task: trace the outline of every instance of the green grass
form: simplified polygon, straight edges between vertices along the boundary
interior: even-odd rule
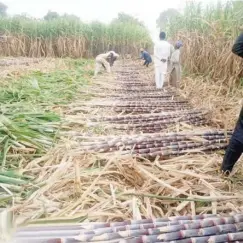
[[[59,138],[58,133],[62,122],[62,118],[52,110],[52,106],[60,106],[71,103],[75,98],[82,99],[81,89],[89,85],[89,81],[93,74],[91,69],[92,61],[86,60],[67,60],[67,65],[70,69],[54,71],[49,73],[33,72],[27,76],[23,76],[16,79],[9,77],[0,88],[0,182],[12,191],[18,191],[22,188],[20,186],[29,182],[31,178],[25,176],[18,172],[22,166],[23,160],[25,164],[32,159],[41,156],[57,142]],[[2,197],[2,201],[5,202],[5,197]]]
[[[59,70],[54,72],[48,73],[44,73],[37,71],[27,76],[22,77],[17,80],[12,80],[11,78],[8,80],[9,84],[7,87],[0,87],[0,100],[1,104],[4,104],[3,107],[7,107],[10,109],[13,103],[16,110],[24,107],[17,108],[20,106],[25,105],[24,109],[28,109],[32,110],[34,104],[37,108],[40,104],[40,106],[44,106],[62,104],[66,104],[71,101],[77,92],[77,89],[81,89],[83,85],[84,86],[90,84],[87,78],[93,75],[93,71],[83,69],[88,63],[84,61],[74,61],[73,64],[74,68],[67,70]]]

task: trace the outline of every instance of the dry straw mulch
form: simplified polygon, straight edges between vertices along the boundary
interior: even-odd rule
[[[191,214],[241,212],[243,198],[241,194],[242,186],[241,180],[237,181],[237,177],[230,179],[220,177],[218,170],[222,157],[216,153],[209,155],[203,154],[181,156],[162,161],[158,159],[151,161],[143,159],[129,157],[123,158],[118,153],[108,157],[99,155],[88,155],[78,154],[76,149],[74,154],[71,143],[70,146],[60,146],[52,150],[45,156],[33,161],[25,167],[25,172],[29,172],[37,178],[33,186],[35,190],[31,196],[20,204],[15,205],[14,210],[19,213],[18,223],[28,220],[32,221],[42,217],[61,218],[66,217],[71,218],[86,217],[91,221],[111,221],[156,217]]]
[[[221,177],[219,170],[223,155],[219,152],[208,154],[199,151],[196,155],[187,154],[182,156],[163,160],[157,158],[150,160],[128,156],[124,157],[118,152],[108,155],[84,153],[70,131],[66,133],[72,136],[63,138],[63,142],[43,157],[34,160],[24,167],[23,171],[36,177],[34,184],[29,187],[33,189],[31,195],[26,200],[17,200],[12,210],[18,214],[17,222],[22,223],[26,221],[35,221],[41,218],[47,218],[55,220],[57,218],[77,218],[88,221],[118,221],[128,219],[134,219],[192,214],[241,212],[243,199],[241,194],[242,186],[239,176],[243,174],[241,166],[236,167],[234,176],[229,178]],[[222,100],[223,95],[216,97],[216,91],[220,88],[217,84],[213,85],[204,82],[199,86],[200,79],[194,80],[185,79],[182,84],[181,92],[186,97],[190,97],[193,104],[198,108],[210,109],[215,126],[223,127],[227,109],[221,111],[220,107],[227,103],[231,114],[236,113],[236,108],[232,107],[236,102],[237,98],[233,98],[229,95]],[[78,100],[77,104],[73,103],[66,112],[68,120],[65,126],[71,128],[74,134],[84,130],[83,120],[99,115],[115,115],[108,109],[94,110],[89,114],[90,109],[87,110],[87,114],[83,115]],[[105,76],[94,82],[95,86],[92,90],[97,97],[103,96],[124,95],[120,92],[110,91],[108,87],[120,86],[110,77]],[[143,78],[145,82],[152,79],[151,73],[146,73],[140,69],[137,79]],[[106,89],[98,89],[105,83]],[[131,71],[136,70],[137,66],[135,66]],[[123,68],[128,69],[130,64]],[[107,129],[102,132],[107,133]]]
[[[4,84],[6,82],[6,78],[11,77],[16,78],[20,76],[27,75],[33,71],[40,71],[45,73],[59,69],[66,69],[67,67],[65,64],[64,60],[60,59],[48,58],[26,58],[20,57],[18,58],[1,58],[0,61],[0,75],[1,79],[0,80],[1,84]]]

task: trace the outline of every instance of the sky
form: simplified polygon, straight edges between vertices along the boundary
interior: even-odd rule
[[[33,17],[41,18],[49,11],[47,10],[55,11],[61,14],[67,13],[76,15],[80,17],[83,21],[87,21],[98,20],[107,23],[117,16],[118,12],[124,12],[132,15],[138,18],[144,22],[149,29],[152,36],[156,35],[158,30],[156,28],[156,20],[161,12],[169,8],[174,8],[180,10],[182,10],[184,6],[187,1],[198,1],[196,0],[67,0],[38,0],[0,0],[8,6],[8,14],[12,15],[17,14],[26,13]],[[217,0],[201,0],[201,2],[208,3],[213,2],[217,2]]]

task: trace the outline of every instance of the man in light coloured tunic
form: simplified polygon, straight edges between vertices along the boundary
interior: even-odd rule
[[[109,73],[111,72],[111,66],[113,66],[114,62],[119,56],[118,54],[113,51],[109,51],[109,52],[103,54],[99,54],[96,58],[95,72],[94,76],[98,76],[97,75],[100,71],[102,67]]]
[[[170,43],[165,40],[166,36],[165,32],[161,32],[159,36],[160,40],[156,43],[155,42],[154,51],[154,56],[155,70],[155,74],[156,88],[160,89],[163,87],[166,77],[166,76],[168,73],[168,68],[171,56],[174,50],[174,48]]]
[[[170,85],[177,88],[178,86],[179,88],[179,83],[181,79],[181,73],[180,56],[180,49],[182,46],[183,45],[181,41],[177,41],[175,45],[175,50],[172,54],[170,62],[171,63],[170,80]]]

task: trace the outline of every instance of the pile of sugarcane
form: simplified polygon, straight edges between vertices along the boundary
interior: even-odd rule
[[[158,107],[177,106],[189,106],[189,101],[165,100],[158,101],[160,100],[142,101],[137,100],[129,101],[123,101],[122,103],[118,101],[118,102],[110,100],[110,101],[105,102],[105,101],[101,103],[102,102],[91,102],[86,104],[96,106],[119,107]]]
[[[179,155],[196,152],[205,151],[209,151],[226,148],[228,140],[232,134],[231,130],[227,132],[216,130],[206,131],[202,131],[197,131],[191,132],[169,133],[139,134],[134,135],[120,136],[109,136],[94,138],[90,137],[84,138],[87,140],[80,143],[78,149],[82,149],[84,153],[89,152],[109,153],[112,152],[119,151],[121,155],[138,155],[144,157],[149,157]]]
[[[243,214],[236,214],[232,216],[224,217],[217,215],[210,215],[187,216],[178,216],[167,218],[144,219],[138,220],[130,220],[121,222],[101,223],[88,223],[40,225],[23,228],[19,229],[14,236],[14,243],[22,243],[26,242],[31,243],[39,242],[46,243],[50,242],[55,243],[64,242],[68,243],[75,242],[94,242],[99,243],[103,242],[122,243],[154,243],[158,242],[185,243],[203,243],[207,242],[211,243],[230,242],[243,242]]]
[[[185,123],[190,125],[199,126],[207,125],[207,121],[205,117],[205,113],[200,111],[192,110],[193,111],[176,112],[168,113],[170,112],[164,113],[145,114],[135,115],[112,116],[96,118],[91,119],[91,127],[101,123],[102,122],[103,125],[107,125],[108,127],[112,127],[113,129],[133,131],[137,131],[142,132],[149,133],[159,132],[173,125],[181,123]]]
[[[105,107],[112,107],[114,111],[119,112],[125,112],[129,113],[131,112],[142,113],[146,113],[168,111],[185,110],[189,110],[192,108],[188,102],[186,101],[174,101],[170,100],[172,101],[160,101],[155,102],[151,101],[144,102],[134,101],[125,101],[121,103],[119,102],[114,102],[93,103],[88,103],[86,104],[90,106]]]
[[[161,113],[151,114],[142,114],[136,115],[110,116],[98,117],[94,117],[90,119],[93,122],[103,122],[105,121],[114,123],[119,124],[139,124],[143,122],[160,121],[166,121],[170,119],[176,118],[180,119],[186,117],[199,117],[203,118],[204,117],[206,113],[201,111],[195,110],[190,110],[192,111],[174,112]]]
[[[139,100],[138,99],[142,100],[145,99],[158,100],[160,99],[165,100],[169,100],[169,99],[173,100],[178,98],[182,99],[176,94],[172,95],[163,93],[156,94],[148,92],[140,92],[139,94],[135,94],[117,95],[109,95],[112,97],[118,97],[120,101],[121,100],[128,100],[133,98],[133,100],[135,99]]]

